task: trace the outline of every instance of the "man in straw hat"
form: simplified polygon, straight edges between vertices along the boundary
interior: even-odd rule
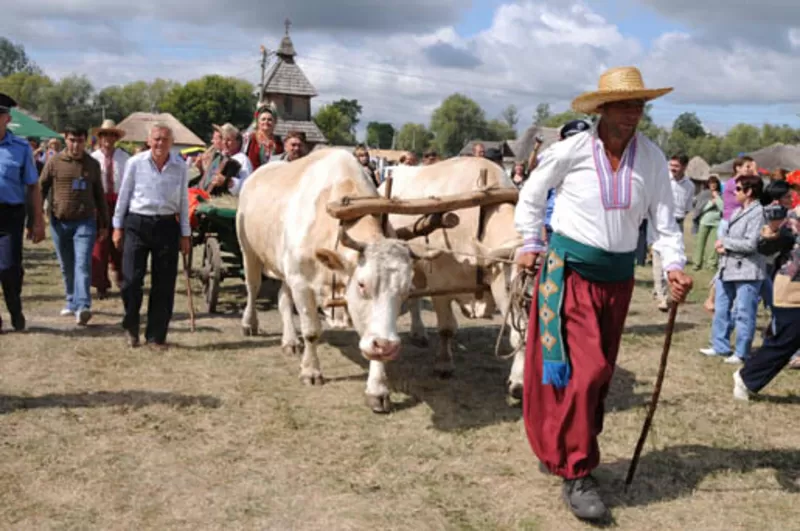
[[[653,221],[656,235],[655,247],[662,255],[673,299],[682,302],[691,288],[693,280],[682,271],[686,261],[681,231],[676,223],[667,160],[659,148],[636,130],[647,102],[670,92],[672,88],[646,89],[637,68],[614,68],[601,74],[598,90],[582,94],[571,105],[578,112],[601,115],[597,125],[552,146],[521,190],[515,217],[516,227],[526,240],[518,256],[519,267],[532,270],[540,253],[548,252],[537,277],[539,288],[530,314],[525,368],[523,410],[527,434],[533,450],[541,462],[541,468],[563,478],[563,498],[578,518],[603,522],[609,515],[590,472],[600,463],[597,438],[603,427],[604,400],[610,384],[634,284],[635,253],[641,221],[647,216]],[[553,234],[548,249],[541,237],[547,206],[547,192],[552,188],[558,189],[552,219]]]
[[[100,127],[95,130],[95,134],[98,139],[98,149],[92,153],[92,157],[99,162],[101,169],[102,181],[108,212],[113,213],[115,209],[117,198],[127,162],[130,157],[125,151],[116,147],[116,143],[125,136],[125,131],[117,126],[113,120],[108,119],[103,121]],[[111,285],[108,274],[109,261],[114,272],[116,285],[121,287],[122,279],[122,260],[121,249],[117,249],[111,242],[110,238],[98,238],[94,246],[92,254],[92,286],[98,290],[98,296],[102,299],[106,297],[108,289]]]
[[[12,326],[17,332],[25,329],[25,318],[22,311],[21,293],[23,281],[22,251],[26,212],[26,202],[32,206],[31,211],[33,222],[28,231],[28,238],[37,243],[44,239],[45,234],[41,194],[39,184],[39,176],[34,162],[32,149],[26,139],[14,135],[7,127],[11,121],[10,109],[16,105],[15,100],[0,92],[0,280],[7,309],[10,314]],[[0,317],[0,332],[2,332],[2,321]]]

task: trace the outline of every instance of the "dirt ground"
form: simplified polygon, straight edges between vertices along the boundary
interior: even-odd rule
[[[408,345],[390,369],[395,411],[386,417],[372,414],[362,403],[367,365],[354,348],[356,337],[353,332],[326,332],[320,354],[327,385],[307,388],[298,381],[299,359],[281,353],[278,313],[268,300],[261,305],[261,335],[245,338],[239,330],[244,287],[239,279],[225,280],[219,315],[198,314],[198,332],[190,332],[183,280],[179,277],[176,313],[169,339],[175,346],[165,353],[127,348],[119,325],[122,313],[117,291],[106,301],[95,301],[95,317],[85,330],[57,314],[63,305],[60,276],[50,242],[26,248],[25,306],[29,331],[0,337],[0,527],[7,529],[432,529],[566,530],[584,528],[561,503],[559,480],[539,474],[523,431],[519,405],[508,401],[503,388],[511,364],[491,354],[501,319],[463,322],[457,337],[457,372],[450,381],[433,376],[431,352]],[[800,421],[799,373],[783,372],[758,401],[743,404],[732,401],[732,368],[696,352],[708,343],[710,317],[701,308],[710,273],[697,274],[697,291],[681,310],[658,413],[630,493],[623,493],[624,478],[656,376],[666,316],[654,309],[649,268],[641,268],[601,440],[603,463],[597,473],[619,529],[800,530]],[[434,327],[434,314],[423,313],[428,327]],[[400,329],[410,330],[407,314]]]

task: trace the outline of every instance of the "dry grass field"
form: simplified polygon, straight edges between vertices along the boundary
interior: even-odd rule
[[[95,316],[87,329],[76,329],[72,319],[59,317],[63,288],[50,242],[26,248],[25,305],[29,328],[26,333],[0,335],[0,529],[388,529],[561,530],[586,528],[560,503],[560,482],[540,474],[523,432],[519,405],[508,402],[503,389],[510,362],[493,358],[492,349],[501,319],[465,322],[457,337],[457,372],[451,380],[439,380],[432,375],[432,354],[407,345],[401,359],[391,366],[394,413],[374,416],[362,403],[367,363],[357,354],[353,332],[326,332],[320,354],[327,385],[313,388],[300,385],[298,359],[281,354],[278,315],[268,300],[261,305],[261,335],[244,338],[240,332],[243,284],[235,279],[224,282],[219,316],[198,315],[198,332],[190,332],[181,276],[168,352],[126,348],[120,328],[121,304],[117,297],[95,302]],[[626,495],[621,488],[657,372],[665,318],[650,299],[650,268],[641,268],[601,440],[604,461],[597,473],[619,529],[800,530],[800,398],[797,394],[800,373],[783,372],[758,401],[745,404],[732,402],[732,368],[696,352],[707,344],[710,318],[700,307],[710,274],[697,274],[697,290],[681,311],[658,413],[632,489]],[[435,315],[426,310],[424,320],[432,328]],[[408,315],[402,317],[402,330],[409,331]]]

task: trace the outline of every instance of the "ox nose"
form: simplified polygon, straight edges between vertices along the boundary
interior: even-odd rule
[[[371,345],[370,359],[383,360],[391,360],[396,358],[400,348],[400,340],[392,340],[381,338],[374,338]]]

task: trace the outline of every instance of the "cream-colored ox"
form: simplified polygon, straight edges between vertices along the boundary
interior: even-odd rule
[[[283,324],[282,345],[285,352],[298,352],[302,347],[293,323],[292,304],[297,308],[304,345],[300,367],[300,378],[306,384],[321,385],[324,381],[316,350],[322,331],[318,309],[331,295],[331,286],[335,277],[338,292],[344,293],[351,319],[360,337],[358,345],[362,355],[370,362],[366,390],[367,404],[376,412],[386,412],[390,409],[389,387],[384,363],[396,358],[401,347],[396,325],[401,306],[411,290],[415,264],[420,258],[405,241],[384,237],[378,217],[366,216],[347,226],[337,247],[338,221],[327,214],[326,203],[346,197],[377,196],[377,191],[352,155],[341,149],[322,149],[291,163],[271,165],[260,168],[247,179],[241,191],[236,220],[237,233],[242,252],[248,296],[242,322],[245,335],[258,332],[258,320],[255,304],[261,281],[261,273],[283,281],[278,304]]]
[[[461,221],[455,228],[439,230],[427,237],[431,248],[455,250],[456,254],[443,253],[425,269],[427,288],[436,290],[476,285],[478,266],[484,267],[483,282],[491,286],[490,291],[485,291],[483,303],[505,310],[508,299],[508,287],[516,267],[496,258],[513,259],[515,250],[522,242],[514,226],[514,204],[501,204],[485,208],[483,236],[478,242],[479,207],[456,211]],[[481,169],[487,169],[487,187],[516,188],[499,166],[486,159],[473,157],[455,157],[429,166],[393,173],[392,197],[405,199],[434,197],[478,191],[478,178]],[[434,370],[442,376],[449,376],[454,370],[452,340],[458,325],[450,302],[455,301],[463,308],[473,306],[475,295],[450,295],[432,298],[437,320],[440,341]],[[517,398],[521,397],[524,367],[524,350],[519,348],[513,362],[508,382],[508,392]],[[409,305],[412,322],[411,339],[415,344],[427,345],[427,337],[420,315],[419,303],[413,300]],[[414,216],[390,215],[389,220],[393,226],[407,225],[414,221]],[[510,335],[511,346],[516,349],[525,339],[512,329]]]

